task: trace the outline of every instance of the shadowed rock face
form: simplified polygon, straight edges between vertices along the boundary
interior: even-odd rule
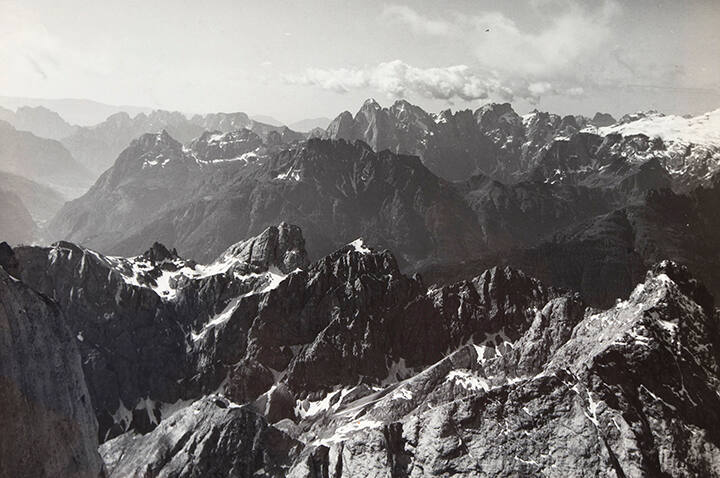
[[[609,307],[619,298],[624,298],[652,265],[668,257],[687,265],[694,275],[700,279],[717,298],[720,293],[720,262],[716,252],[720,234],[720,223],[715,212],[720,205],[720,186],[714,184],[709,187],[701,187],[686,195],[674,193],[668,190],[650,191],[642,203],[628,206],[583,221],[579,224],[544,237],[530,247],[521,248],[522,244],[509,250],[488,253],[478,259],[461,264],[439,266],[421,271],[428,281],[446,283],[473,276],[476,270],[498,264],[506,265],[524,270],[547,283],[580,291],[584,299],[594,306]],[[526,232],[542,231],[543,223],[522,220],[512,221],[514,216],[503,216],[505,228],[527,224]],[[581,205],[566,208],[567,215],[580,211]],[[497,196],[492,196],[487,202],[498,203]],[[563,216],[555,216],[556,221],[563,220]]]
[[[205,266],[182,260],[164,247],[153,246],[154,253],[130,259],[106,257],[64,242],[50,249],[17,248],[20,276],[57,300],[62,309],[87,312],[70,325],[73,334],[86,329],[80,346],[88,376],[96,413],[108,419],[101,452],[111,475],[120,477],[146,469],[158,476],[191,477],[197,471],[224,476],[354,477],[359,476],[514,476],[561,473],[571,476],[717,476],[720,463],[720,335],[712,297],[684,266],[665,261],[652,268],[628,299],[606,310],[588,308],[578,295],[548,287],[514,268],[490,268],[468,281],[429,289],[420,278],[403,276],[390,252],[373,250],[360,239],[312,263],[285,260],[305,257],[298,229],[283,225],[231,248],[216,261]],[[97,365],[115,360],[121,353],[130,372],[116,386],[122,401],[93,384],[106,380]],[[122,341],[90,331],[107,303],[119,312],[107,324],[132,344],[108,354],[102,350]],[[138,333],[136,318],[147,308],[153,311],[151,331]],[[151,350],[154,367],[145,367],[148,357],[132,356],[131,350]],[[63,277],[62,281],[45,281],[38,270]],[[151,374],[146,383],[135,376]]]
[[[0,441],[0,476],[9,478],[23,476],[54,477],[60,476],[101,477],[102,462],[97,451],[97,423],[92,410],[90,395],[86,387],[75,339],[69,332],[63,316],[56,304],[38,294],[0,267],[0,398],[2,437]]]
[[[135,255],[154,240],[173,245],[184,255],[203,261],[212,260],[240,237],[256,235],[272,225],[285,221],[302,227],[308,239],[310,256],[318,259],[360,236],[397,251],[402,262],[412,263],[430,258],[457,258],[476,255],[482,248],[483,238],[473,212],[454,188],[428,171],[417,158],[388,152],[376,153],[363,144],[313,139],[298,146],[227,162],[203,163],[194,146],[188,150],[166,135],[146,135],[123,152],[116,163],[85,196],[65,205],[49,226],[52,238],[69,240],[112,254]]]

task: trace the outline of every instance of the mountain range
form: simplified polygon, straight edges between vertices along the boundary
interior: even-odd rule
[[[159,476],[283,476],[304,477],[468,475],[510,477],[557,469],[568,475],[629,476],[717,476],[719,456],[715,436],[720,385],[717,323],[712,296],[685,268],[667,260],[653,266],[627,299],[605,310],[587,307],[578,295],[548,286],[516,269],[492,267],[470,280],[439,287],[425,285],[420,276],[403,276],[391,252],[374,249],[359,239],[314,262],[308,261],[301,229],[282,223],[233,246],[206,265],[188,261],[158,243],[137,258],[109,257],[64,241],[49,247],[21,247],[5,252],[2,266],[15,274],[1,283],[4,294],[26,289],[23,308],[36,301],[32,289],[52,298],[66,330],[55,334],[77,337],[74,345],[65,341],[64,353],[80,355],[87,391],[95,416],[77,415],[70,422],[98,432],[78,434],[74,443],[86,451],[97,445],[109,476],[131,476],[151,471]],[[99,458],[91,453],[74,462],[91,469]],[[29,362],[18,361],[18,373],[29,369]],[[33,421],[48,426],[41,415]]]
[[[664,257],[683,261],[692,256],[693,241],[675,241],[671,235],[657,233],[664,222],[652,212],[664,196],[656,191],[673,191],[677,197],[702,197],[700,209],[713,200],[701,190],[713,190],[720,141],[712,135],[712,126],[720,115],[716,112],[692,119],[651,115],[623,118],[616,126],[587,126],[592,120],[561,118],[538,111],[520,118],[508,105],[488,105],[474,112],[442,113],[427,123],[417,119],[434,117],[402,101],[385,110],[369,100],[355,117],[377,127],[390,117],[406,121],[393,135],[409,146],[419,137],[442,137],[442,130],[420,130],[418,125],[448,126],[455,132],[462,117],[474,132],[460,137],[488,145],[499,144],[514,161],[502,157],[472,156],[473,161],[484,161],[486,171],[452,182],[433,173],[429,160],[379,148],[371,131],[361,140],[302,138],[273,131],[264,136],[245,129],[233,133],[209,132],[183,145],[168,132],[144,135],[132,143],[85,196],[65,205],[47,226],[48,237],[81,243],[109,254],[135,255],[155,239],[175,246],[184,255],[207,261],[233,243],[238,234],[246,237],[285,220],[307,230],[311,257],[320,257],[358,236],[395,251],[403,269],[422,270],[437,280],[465,278],[460,265],[516,260],[525,268],[532,252],[578,240],[592,244],[592,255],[604,258],[603,239],[611,230],[614,246],[633,253],[620,261],[628,276],[601,294],[605,279],[585,280],[598,277],[590,263],[569,274],[563,261],[553,261],[553,267],[539,264],[531,271],[553,283],[562,275],[562,285],[583,292],[591,302],[606,306],[627,292],[651,264]],[[712,225],[690,233],[697,243],[714,241],[719,231]],[[695,214],[693,202],[678,200],[671,213],[677,218]],[[628,214],[654,232],[643,234],[616,220]],[[717,281],[694,259],[689,266],[713,288]],[[237,126],[206,116],[206,126]],[[663,122],[673,124],[674,137],[658,130]],[[445,136],[435,144],[459,144]],[[338,136],[336,126],[329,125],[327,136]],[[607,265],[608,276],[618,272]],[[708,220],[702,211],[698,223]],[[598,114],[600,123],[611,120]]]
[[[56,112],[66,121],[73,125],[90,126],[102,122],[109,116],[119,112],[125,112],[131,115],[136,115],[140,113],[150,113],[152,108],[124,105],[111,105],[92,100],[75,98],[32,98],[22,97],[0,96],[0,105],[6,109],[15,110],[24,107],[36,108],[40,107]]]
[[[15,174],[53,188],[69,197],[73,197],[85,191],[93,181],[93,175],[82,165],[78,163],[69,151],[58,141],[39,137],[30,132],[18,130],[8,123],[0,120],[0,168],[3,172]]]
[[[519,116],[508,103],[434,114],[401,100],[386,108],[368,99],[355,115],[344,111],[324,129],[302,132],[257,121],[240,112],[191,116],[161,111],[113,115],[100,125],[77,127],[59,142],[0,122],[0,170],[0,240],[0,269],[0,402],[4,439],[0,440],[1,477],[21,476],[30,467],[42,476],[283,477],[307,478],[463,476],[494,477],[543,476],[720,476],[720,324],[716,300],[720,295],[720,174],[720,109],[692,118],[640,112],[617,119],[601,112],[590,118],[535,111]],[[100,175],[84,194],[67,202],[51,188],[65,180],[91,177]],[[58,119],[37,108],[12,114],[38,129]]]

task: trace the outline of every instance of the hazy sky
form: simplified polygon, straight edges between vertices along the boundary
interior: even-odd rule
[[[475,107],[490,101],[511,101],[521,113],[535,107],[560,113],[608,111],[614,114],[654,108],[673,113],[698,113],[720,107],[720,0],[597,0],[577,3],[564,0],[442,1],[382,2],[378,1],[168,0],[120,1],[92,0],[0,0],[0,95],[63,98],[87,98],[113,104],[130,104],[191,112],[236,111],[270,115],[287,122],[309,117],[332,116],[345,109],[353,111],[370,95],[384,105],[401,96],[432,111],[447,108]]]

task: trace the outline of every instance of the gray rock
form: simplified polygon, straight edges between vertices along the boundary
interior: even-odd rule
[[[0,410],[0,425],[2,432],[0,439],[0,476],[10,478],[25,476],[50,477],[100,477],[104,466],[97,451],[97,426],[74,338],[67,329],[63,316],[56,304],[35,292],[0,267]]]
[[[143,436],[130,433],[106,442],[99,449],[106,463],[109,477],[143,476],[185,478],[204,476],[240,478],[259,476],[278,478],[284,477],[287,469],[300,444],[281,431],[267,424],[263,416],[245,407],[240,407],[224,398],[215,396],[206,398],[170,416],[152,432]]]

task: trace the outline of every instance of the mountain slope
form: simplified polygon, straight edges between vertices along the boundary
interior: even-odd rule
[[[324,476],[320,470],[334,470],[333,476],[374,476],[394,473],[400,476],[423,476],[450,473],[480,476],[506,476],[550,474],[559,470],[571,476],[592,473],[601,476],[716,476],[720,453],[713,428],[720,417],[713,411],[717,405],[718,369],[716,322],[705,292],[678,267],[668,262],[655,269],[627,302],[605,312],[582,314],[582,309],[566,298],[553,299],[535,313],[516,340],[489,332],[419,372],[405,371],[409,377],[390,374],[390,385],[372,388],[362,384],[332,391],[316,400],[299,401],[294,418],[278,421],[268,429],[262,419],[256,427],[276,435],[275,444],[252,466],[241,451],[246,477],[261,469],[273,476],[311,477]],[[189,477],[177,463],[191,462],[202,468],[227,459],[226,448],[207,446],[208,454],[192,462],[186,450],[159,461],[150,453],[164,442],[168,449],[178,450],[176,426],[190,443],[201,441],[204,434],[196,432],[193,415],[203,414],[213,426],[223,430],[229,418],[251,414],[256,405],[243,406],[221,395],[209,397],[170,417],[170,425],[157,427],[139,445],[122,436],[101,446],[104,457],[125,474],[149,465]],[[278,384],[259,405],[269,419],[288,393]],[[284,468],[289,458],[293,462],[288,472]],[[660,364],[677,363],[669,370]]]
[[[708,185],[720,168],[720,109],[698,116],[687,118],[671,115],[667,116],[656,113],[629,115],[616,124],[599,129],[598,133],[604,136],[620,135],[624,137],[641,136],[647,138],[658,144],[657,151],[654,155],[684,191],[700,185]]]
[[[19,197],[30,213],[34,221],[40,223],[44,223],[50,219],[55,215],[65,202],[64,197],[58,192],[49,187],[38,183],[24,177],[9,173],[0,172],[0,190],[13,193]]]
[[[7,243],[0,243],[0,254],[3,258],[0,268],[0,394],[0,425],[4,433],[0,443],[0,454],[2,458],[1,477],[34,476],[67,476],[95,478],[101,475],[103,465],[97,450],[97,424],[91,406],[74,337],[69,333],[60,309],[47,298],[38,294],[6,272],[5,267],[13,271],[8,261]]]
[[[652,264],[667,258],[687,264],[692,273],[702,280],[716,297],[720,296],[719,259],[716,250],[720,235],[720,225],[714,212],[720,204],[720,189],[716,183],[709,187],[700,187],[687,194],[678,194],[666,189],[649,192],[641,203],[630,205],[586,220],[546,237],[532,247],[518,248],[489,253],[463,264],[438,265],[421,272],[431,281],[451,282],[472,276],[475,269],[497,264],[504,264],[523,269],[549,283],[580,291],[585,299],[593,305],[607,307],[613,304],[617,298],[625,297]]]
[[[167,135],[147,135],[134,143],[84,197],[67,204],[53,220],[50,227],[53,238],[75,241],[105,252],[133,255],[145,247],[151,238],[176,245],[182,253],[203,260],[211,259],[234,241],[237,236],[257,234],[270,225],[282,221],[294,222],[307,231],[312,256],[318,257],[360,236],[398,250],[404,262],[415,262],[434,257],[460,257],[480,251],[483,241],[473,213],[452,186],[431,174],[416,158],[372,151],[364,145],[335,141],[311,140],[293,147],[260,148],[248,137],[235,137],[230,134],[217,138],[221,142],[234,138],[240,149],[228,153],[234,161],[210,161],[208,146],[213,137],[208,136],[184,149]]]
[[[77,126],[71,125],[55,112],[48,109],[42,106],[33,107],[21,106],[15,112],[0,107],[0,119],[13,125],[17,130],[28,131],[39,137],[58,140],[68,136],[75,132]]]
[[[626,197],[617,191],[569,184],[525,181],[507,185],[482,175],[476,175],[465,181],[455,183],[456,188],[476,214],[490,250],[500,251],[518,247],[525,247],[538,244],[567,227],[584,222],[589,218],[604,214],[625,203]]]
[[[154,111],[148,114],[140,113],[132,118],[126,112],[121,112],[111,115],[103,122],[93,126],[78,129],[74,134],[63,139],[63,145],[87,168],[98,174],[106,170],[123,150],[130,144],[132,140],[146,133],[156,133],[166,129],[182,141],[188,141],[198,136],[204,131],[203,127],[191,123],[180,112]]]
[[[8,123],[0,120],[0,170],[6,172],[22,176],[53,188],[67,196],[73,197],[86,189],[92,182],[93,178],[91,174],[73,158],[69,151],[57,141],[38,137],[26,131],[18,131]]]
[[[228,367],[221,361],[206,362],[199,346],[196,353],[186,353],[197,345],[190,332],[196,323],[234,312],[238,296],[243,296],[251,304],[256,302],[253,291],[268,291],[276,287],[278,279],[307,264],[302,236],[295,227],[283,225],[268,229],[260,236],[236,245],[211,264],[204,266],[180,258],[157,243],[143,255],[133,258],[106,257],[68,243],[59,243],[50,248],[22,247],[14,250],[19,265],[18,275],[39,291],[53,297],[65,312],[68,326],[77,337],[88,388],[100,427],[99,435],[102,441],[130,428],[142,431],[151,430],[160,418],[160,404],[165,412],[189,397],[197,397],[218,387]],[[240,353],[233,344],[216,344],[225,353]]]
[[[37,227],[30,214],[20,197],[13,192],[4,190],[0,186],[0,240],[13,244],[30,243],[37,237]]]

